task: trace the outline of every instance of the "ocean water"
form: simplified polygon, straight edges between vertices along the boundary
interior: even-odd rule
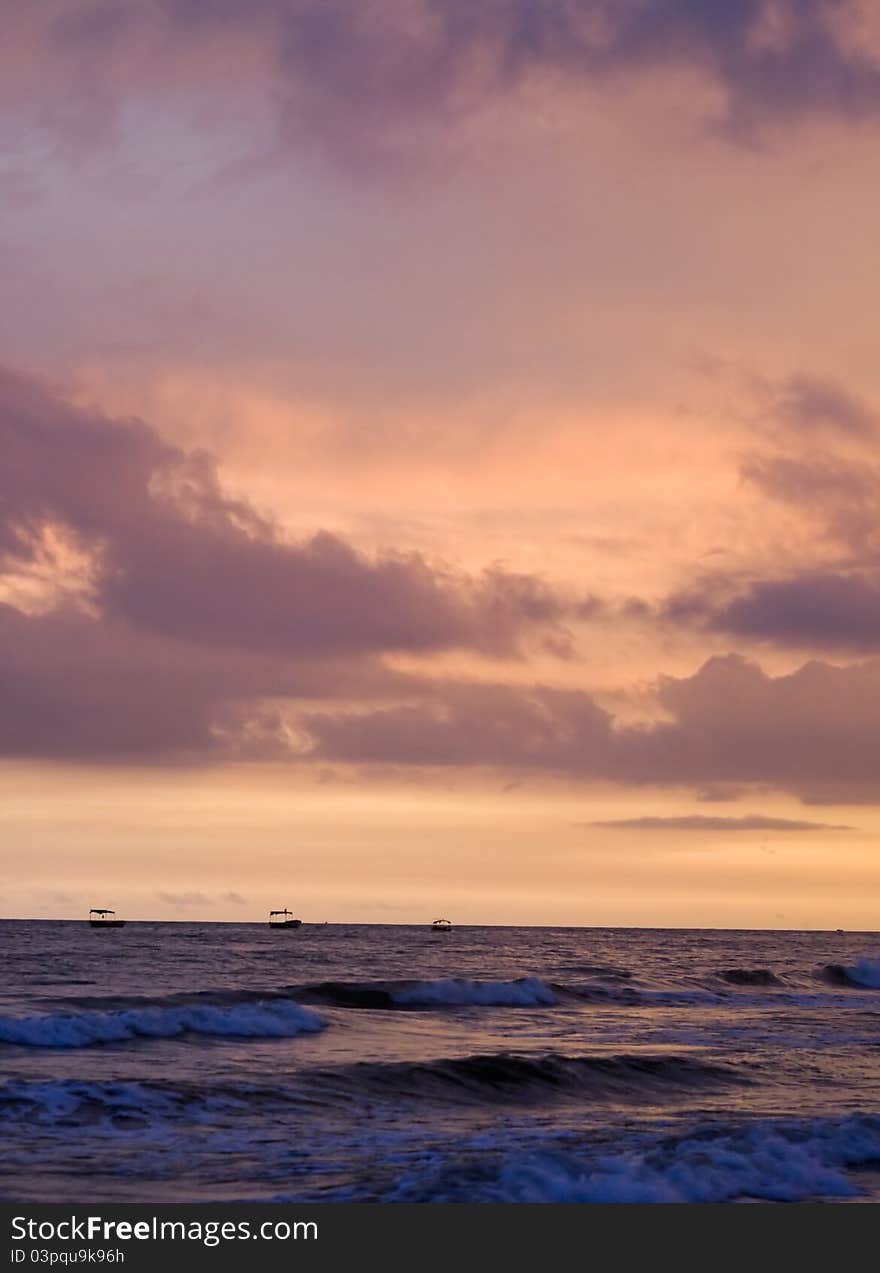
[[[0,922],[0,1124],[0,1197],[20,1201],[356,1201],[623,1202],[880,1201],[880,934],[856,933],[462,927],[437,935],[427,927],[310,925],[288,932],[251,924],[131,923],[121,930],[93,931],[84,922]]]

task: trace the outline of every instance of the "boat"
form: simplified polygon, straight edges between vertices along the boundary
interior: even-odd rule
[[[272,928],[279,928],[290,929],[299,928],[302,923],[301,919],[294,917],[292,912],[285,908],[282,910],[272,910],[269,914],[269,926]]]
[[[443,918],[438,918],[433,921],[431,926],[432,932],[450,932],[453,926],[450,920]]]
[[[122,928],[126,921],[115,918],[115,911],[105,908],[92,908],[89,913],[89,923],[92,928]]]

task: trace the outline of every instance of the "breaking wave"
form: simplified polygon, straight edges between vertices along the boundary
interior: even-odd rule
[[[531,976],[505,981],[450,978],[431,981],[328,982],[287,987],[286,993],[304,1002],[338,1008],[391,1010],[472,1007],[549,1007],[576,1002],[624,1008],[646,1007],[696,1009],[703,1006],[758,1006],[767,1002],[765,992],[772,992],[775,1002],[808,1007],[835,1002],[831,993],[796,989],[769,969],[730,969],[713,974],[716,985],[662,989],[583,982],[573,984],[548,983]],[[880,965],[863,967],[865,960],[849,969],[830,964],[822,973],[822,979],[836,987],[871,988],[873,975],[880,986]]]
[[[534,976],[508,981],[486,981],[456,978],[448,978],[432,981],[407,981],[370,983],[328,982],[303,987],[298,993],[307,1001],[348,1008],[416,1008],[480,1006],[514,1007],[553,1006],[558,1001],[553,989]]]
[[[778,1201],[857,1197],[861,1191],[845,1170],[850,1167],[880,1166],[880,1116],[855,1115],[839,1120],[757,1122],[734,1128],[703,1128],[681,1137],[623,1151],[553,1149],[509,1152],[478,1178],[471,1172],[463,1185],[461,1172],[444,1167],[429,1177],[404,1176],[386,1201],[466,1201],[532,1203],[716,1203],[747,1199]]]
[[[157,1121],[177,1117],[191,1110],[195,1102],[195,1096],[184,1087],[176,1088],[164,1083],[122,1082],[101,1083],[88,1081],[51,1079],[42,1081],[11,1080],[0,1086],[0,1110],[6,1125],[16,1118],[30,1127],[77,1127],[103,1125],[119,1130],[130,1130],[145,1127]],[[216,1108],[216,1101],[202,1101],[206,1108]]]
[[[553,991],[542,981],[534,977],[526,977],[511,981],[479,981],[452,978],[418,983],[396,991],[393,996],[395,1002],[402,1005],[423,1006],[512,1006],[521,1007],[557,1004],[557,998]]]
[[[315,1013],[290,1000],[278,997],[224,1005],[210,1002],[158,1004],[112,1010],[40,1015],[21,1018],[0,1016],[0,1043],[43,1048],[81,1048],[96,1044],[122,1042],[140,1038],[169,1038],[190,1034],[220,1037],[255,1038],[287,1038],[320,1030],[326,1023]]]
[[[820,978],[834,985],[854,987],[861,989],[880,989],[880,959],[876,958],[860,957],[854,965],[827,964],[820,971]]]

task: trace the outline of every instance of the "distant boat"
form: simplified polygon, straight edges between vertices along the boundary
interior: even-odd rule
[[[276,928],[292,929],[300,927],[302,923],[301,919],[294,917],[292,912],[286,909],[280,910],[272,910],[269,914],[269,927]]]
[[[431,926],[432,932],[450,932],[453,926],[450,920],[443,918],[438,918],[433,921]]]
[[[115,911],[105,908],[92,908],[89,913],[89,923],[92,928],[120,928],[124,926],[125,921],[120,919],[115,919]]]

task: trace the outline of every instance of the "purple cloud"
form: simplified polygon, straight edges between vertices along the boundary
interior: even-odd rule
[[[769,414],[770,433],[783,448],[773,453],[750,455],[740,465],[743,479],[771,500],[801,515],[806,532],[821,544],[827,565],[808,565],[783,575],[747,580],[714,575],[676,593],[648,615],[679,624],[797,648],[867,652],[880,651],[880,471],[874,461],[877,413],[839,384],[798,376],[762,393],[762,405]],[[835,437],[839,445],[835,453],[814,447],[817,433]]]
[[[23,42],[31,65],[41,69],[40,91],[47,93],[44,61],[55,69],[60,95],[54,115],[69,135],[105,134],[111,105],[126,92],[118,68],[127,66],[131,92],[165,94],[194,76],[227,90],[235,45],[263,56],[238,59],[238,73],[254,80],[250,87],[280,100],[280,131],[322,144],[353,163],[403,148],[414,158],[426,128],[434,129],[434,141],[461,114],[539,74],[575,83],[671,68],[701,72],[717,85],[725,103],[723,122],[729,133],[748,134],[767,122],[820,114],[856,119],[876,115],[880,106],[880,66],[854,42],[839,38],[849,16],[843,6],[827,0],[802,0],[785,8],[754,0],[443,0],[367,5],[352,0],[173,0],[76,0],[72,3],[31,6],[15,19],[16,39],[9,42],[20,62]]]
[[[714,784],[780,789],[814,802],[876,799],[880,791],[880,752],[877,722],[880,718],[880,660],[843,668],[815,661],[786,676],[772,677],[748,660],[734,655],[710,659],[691,677],[661,679],[655,692],[667,719],[651,725],[620,726],[584,692],[510,687],[437,687],[409,705],[375,711],[303,713],[301,724],[313,742],[312,756],[325,762],[498,767],[511,771],[560,776],[581,781],[610,780],[629,785],[655,785],[703,789]]]
[[[491,655],[513,655],[529,633],[565,642],[568,606],[537,578],[494,568],[475,578],[414,553],[386,552],[370,558],[327,531],[296,543],[244,501],[232,498],[221,489],[211,457],[201,452],[188,453],[163,441],[153,429],[139,421],[118,421],[72,407],[35,384],[7,374],[0,377],[0,444],[5,460],[0,485],[0,551],[8,565],[25,566],[39,558],[47,529],[59,527],[94,557],[94,603],[105,618],[142,630],[200,644],[310,657],[467,648]]]
[[[34,382],[5,374],[0,381],[0,565],[10,579],[45,565],[49,530],[89,562],[82,590],[51,596],[41,606],[0,605],[0,755],[132,763],[201,763],[238,758],[409,769],[431,766],[501,769],[510,779],[529,774],[708,790],[776,787],[810,800],[877,798],[879,778],[880,661],[843,668],[817,661],[777,678],[738,656],[710,659],[691,677],[663,678],[654,689],[662,718],[650,725],[622,725],[586,691],[442,681],[391,672],[382,659],[390,651],[431,652],[461,648],[485,654],[515,654],[524,643],[565,639],[565,620],[595,616],[595,603],[564,601],[538,579],[494,569],[474,578],[413,554],[364,555],[330,534],[292,543],[275,524],[223,490],[210,457],[173,446],[147,425],[73,407]],[[859,595],[834,594],[850,630],[861,613]],[[812,614],[795,595],[792,629],[803,633]],[[756,618],[743,611],[727,620],[755,630]],[[773,611],[774,632],[785,618]]]
[[[775,417],[777,421],[801,439],[822,431],[830,431],[857,439],[871,439],[877,432],[878,416],[867,403],[836,381],[805,374],[797,374],[790,377],[780,385],[768,387],[768,402],[764,405]]]
[[[584,602],[565,603],[538,579],[493,568],[475,578],[409,552],[365,556],[337,537],[322,532],[303,542],[290,542],[273,522],[222,490],[211,457],[172,446],[142,421],[109,419],[96,411],[75,408],[34,381],[3,373],[0,382],[0,582],[30,577],[37,585],[70,555],[83,578],[41,599],[38,605],[0,603],[0,755],[152,763],[196,763],[227,758],[288,759],[296,752],[280,704],[316,698],[358,700],[399,695],[411,682],[382,664],[383,654],[464,648],[490,655],[516,655],[523,642],[566,644],[565,616],[583,614]]]
[[[806,572],[797,577],[757,582],[745,592],[711,614],[710,627],[739,636],[798,646],[866,652],[880,651],[880,577],[863,573],[846,575],[828,572]]]

